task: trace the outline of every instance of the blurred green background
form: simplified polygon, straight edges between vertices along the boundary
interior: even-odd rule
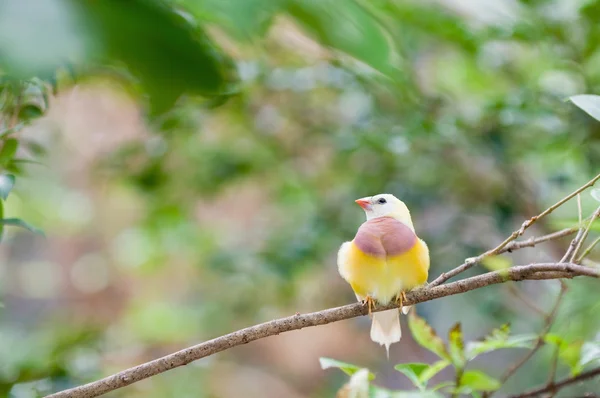
[[[335,258],[341,242],[351,239],[365,216],[353,199],[382,192],[391,192],[409,205],[418,233],[431,247],[430,279],[501,242],[517,226],[591,178],[600,170],[600,124],[564,99],[575,94],[600,92],[600,0],[479,1],[475,0],[171,0],[5,0],[0,2],[0,167],[17,175],[15,187],[3,205],[4,217],[17,217],[45,231],[46,238],[20,228],[6,227],[0,249],[0,397],[32,397],[84,383],[239,328],[281,317],[355,302],[353,292],[337,273]],[[369,340],[367,317],[283,334],[224,352],[106,395],[112,397],[331,397],[347,379],[341,373],[320,370],[318,357],[327,356],[370,368],[377,376],[375,385],[408,390],[412,384],[391,366],[401,362],[432,362],[433,356],[414,343],[403,320],[404,340],[392,347],[389,362],[383,349]],[[453,324],[461,321],[466,340],[478,339],[507,321],[519,333],[539,331],[544,318],[524,307],[507,285],[499,285],[419,305],[416,311],[444,336]],[[573,279],[552,331],[573,343],[600,339],[599,290],[596,281]],[[501,389],[504,394],[545,383],[553,351],[546,346]],[[569,242],[568,238],[517,252],[508,259],[516,264],[559,259]],[[520,283],[513,286],[547,311],[558,292],[558,281]],[[512,349],[478,357],[475,366],[496,377],[526,352]],[[570,203],[530,230],[538,236],[575,224],[577,218],[576,203]],[[598,380],[561,392],[562,396],[600,389]],[[582,197],[585,215],[596,207],[588,193]],[[570,370],[560,362],[557,375],[566,376]],[[449,369],[436,377],[441,381],[453,378]],[[485,271],[480,265],[468,275]]]

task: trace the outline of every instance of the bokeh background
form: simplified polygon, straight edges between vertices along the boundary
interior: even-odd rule
[[[4,204],[4,217],[17,217],[45,231],[45,236],[6,226],[0,248],[0,397],[33,397],[89,381],[243,327],[281,317],[355,302],[352,291],[337,273],[335,255],[341,243],[352,238],[364,215],[353,199],[382,192],[393,193],[410,206],[418,233],[431,249],[430,279],[502,241],[513,229],[594,176],[600,169],[600,124],[565,100],[569,95],[600,92],[600,0],[477,1],[473,0],[218,0],[128,1],[7,0],[0,2],[0,58],[3,129],[22,123],[9,137],[19,144],[12,160],[0,158],[5,169],[17,174],[16,186]],[[403,319],[404,339],[392,347],[389,362],[383,349],[369,340],[369,321],[366,317],[288,333],[238,347],[106,395],[112,397],[331,397],[347,379],[340,371],[320,370],[318,357],[326,356],[368,367],[377,375],[375,385],[410,390],[410,382],[392,367],[399,362],[432,362],[434,357],[414,342]],[[538,332],[544,319],[517,300],[513,288],[547,311],[560,289],[557,281],[495,286],[419,305],[417,310],[443,337],[454,323],[461,322],[467,340],[477,339],[508,321],[516,333]],[[595,340],[600,329],[599,287],[596,281],[572,280],[552,331],[575,343]],[[553,350],[545,346],[501,391],[505,394],[545,383]],[[568,238],[517,252],[503,260],[516,264],[559,259],[569,242]],[[533,236],[574,225],[577,219],[576,203],[570,203],[530,230]],[[525,351],[507,350],[482,356],[474,365],[497,377]],[[562,391],[568,397],[579,391],[600,391],[600,381]],[[588,194],[582,196],[585,215],[596,207]],[[561,361],[557,375],[566,376],[569,370]],[[435,379],[452,379],[449,369]],[[468,275],[484,272],[482,265]]]

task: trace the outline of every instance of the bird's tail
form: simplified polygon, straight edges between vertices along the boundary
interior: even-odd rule
[[[400,341],[401,335],[401,330],[398,309],[392,309],[373,314],[372,324],[370,334],[371,339],[381,345],[385,345],[388,358],[389,358],[389,348],[391,344]]]

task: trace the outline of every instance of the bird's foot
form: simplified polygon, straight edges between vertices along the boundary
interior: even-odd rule
[[[368,314],[371,318],[372,317],[372,313],[375,306],[375,302],[373,298],[370,296],[368,295],[362,300],[363,304],[368,306]]]
[[[402,291],[397,295],[396,300],[397,305],[398,303],[399,308],[402,308],[403,304],[406,300],[406,295],[404,291]]]

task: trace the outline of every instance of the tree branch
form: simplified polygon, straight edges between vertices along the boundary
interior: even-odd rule
[[[533,237],[522,241],[513,241],[502,248],[495,254],[502,254],[506,252],[511,252],[522,248],[533,247],[537,244],[557,239],[571,235],[581,229],[578,227],[571,227],[546,235],[537,238]],[[432,286],[437,286],[471,267],[482,260],[486,257],[485,253],[477,257],[469,259],[459,266],[450,271],[443,273],[428,285]]]
[[[546,216],[562,205],[588,188],[594,185],[600,178],[600,174],[599,174],[576,190],[542,212],[538,215],[526,220],[518,230],[513,231],[513,233],[495,248],[487,251],[479,256],[467,259],[463,264],[447,272],[443,273],[430,284],[434,286],[437,286],[445,282],[451,278],[469,269],[480,262],[486,257],[500,254],[509,250],[505,248],[512,242],[520,236],[524,234],[525,230],[535,223],[538,220]]]
[[[570,228],[566,228],[562,230],[535,238],[535,237],[530,238],[526,240],[520,241],[514,241],[509,244],[499,251],[497,254],[501,254],[528,247],[534,247],[538,244],[557,239],[571,235],[576,232],[581,228],[577,227],[572,227]]]
[[[512,396],[511,398],[526,398],[535,397],[542,394],[547,393],[556,392],[561,389],[569,385],[595,377],[600,375],[600,368],[596,368],[589,371],[579,374],[578,376],[566,378],[550,386],[546,386],[533,390],[517,395]]]
[[[519,369],[533,357],[544,344],[544,338],[549,331],[556,316],[557,311],[567,289],[566,285],[562,280],[559,294],[550,312],[544,316],[544,326],[542,330],[538,335],[534,348],[530,351],[521,359],[510,367],[505,373],[501,379],[501,384],[504,385],[509,378]],[[581,198],[578,193],[577,198],[578,209],[579,229],[576,235],[572,240],[566,252],[560,261],[561,264],[576,256],[577,250],[585,238],[585,234],[582,222]],[[586,231],[590,228],[597,215],[600,210],[600,207],[593,215]],[[552,375],[549,383],[553,383],[554,379],[555,368],[551,371]],[[484,393],[484,398],[488,398],[492,396],[494,392]]]
[[[95,397],[150,377],[239,345],[285,332],[357,317],[369,313],[367,308],[361,302],[302,315],[296,315],[271,321],[243,329],[182,350],[120,372],[97,381],[47,396],[49,398]],[[428,286],[408,292],[403,305],[411,305],[473,290],[495,284],[512,281],[569,278],[580,276],[600,278],[600,270],[569,263],[543,263],[511,267],[505,270],[491,272],[439,286]],[[375,307],[374,312],[398,307],[394,302],[388,305]]]

